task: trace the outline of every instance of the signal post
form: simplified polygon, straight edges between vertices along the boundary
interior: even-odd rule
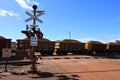
[[[33,7],[33,16],[31,13],[27,12],[25,13],[31,17],[25,20],[25,22],[27,22],[31,20],[33,20],[33,24],[31,26],[30,24],[30,28],[27,24],[26,27],[26,31],[22,31],[22,33],[24,33],[30,40],[30,45],[32,48],[30,51],[31,60],[32,64],[31,68],[31,72],[34,73],[38,72],[37,69],[36,64],[37,58],[34,53],[35,53],[35,47],[38,46],[38,39],[41,39],[43,37],[43,33],[41,32],[39,28],[35,28],[37,27],[36,22],[36,20],[41,23],[42,23],[42,20],[38,19],[38,17],[46,13],[43,13],[46,11],[39,11],[35,10],[37,9],[37,6],[35,5],[33,5],[32,9]],[[27,29],[31,28],[30,29],[30,30]]]

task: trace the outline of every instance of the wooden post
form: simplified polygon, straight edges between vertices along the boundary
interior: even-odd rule
[[[5,58],[5,70],[3,71],[8,72],[7,68],[8,60],[9,59]]]

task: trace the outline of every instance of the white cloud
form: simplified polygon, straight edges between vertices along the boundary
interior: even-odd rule
[[[40,5],[40,4],[34,1],[32,3],[36,5]]]
[[[29,9],[31,10],[33,8],[27,4],[29,0],[15,0],[22,8]]]
[[[7,16],[14,16],[18,18],[19,18],[19,14],[15,13],[11,10],[12,11],[3,10],[5,9],[0,9],[0,16],[4,17]]]
[[[14,0],[23,8],[32,10],[32,8],[33,7],[29,6],[35,4],[38,5],[40,4],[34,1],[26,0]]]
[[[30,4],[30,0],[26,0],[27,3]]]

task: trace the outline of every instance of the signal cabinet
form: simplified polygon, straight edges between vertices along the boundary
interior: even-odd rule
[[[0,57],[2,57],[2,49],[5,48],[11,48],[11,39],[1,38],[0,36]]]

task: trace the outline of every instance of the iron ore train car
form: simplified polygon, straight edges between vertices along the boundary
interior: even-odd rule
[[[107,55],[120,55],[120,44],[118,44],[114,42],[110,42],[106,43],[107,45],[106,47],[107,51]]]
[[[83,54],[85,51],[85,43],[81,43],[80,41],[76,40],[69,39],[66,39],[59,41],[55,43],[55,48],[56,54],[61,55],[67,55],[68,53],[77,54]]]
[[[40,52],[41,55],[53,55],[55,44],[55,42],[49,40],[44,38],[40,39],[38,39],[38,46],[34,48],[36,49],[35,50],[36,52]],[[18,39],[17,42],[17,55],[23,57],[23,56],[27,56],[27,51],[28,49],[32,49],[32,47],[30,45],[30,39],[28,38],[24,38],[26,39]]]
[[[85,43],[86,54],[87,53],[89,55],[104,55],[106,51],[106,44],[101,43],[103,42],[95,41],[89,41]]]

